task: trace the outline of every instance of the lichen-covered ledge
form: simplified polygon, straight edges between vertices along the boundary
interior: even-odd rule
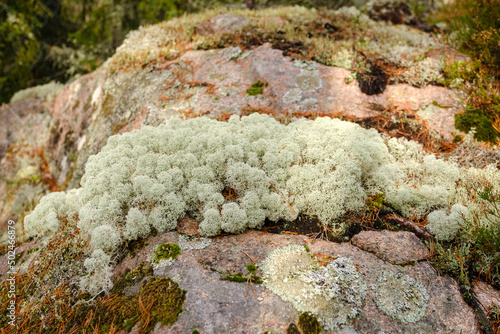
[[[386,204],[406,217],[422,217],[437,209],[447,209],[454,204],[451,215],[446,219],[430,220],[429,229],[438,239],[447,240],[468,224],[464,218],[481,209],[480,203],[472,201],[469,185],[500,184],[500,174],[495,168],[459,168],[456,163],[438,159],[433,155],[425,153],[417,143],[383,137],[373,129],[367,130],[353,123],[327,118],[319,118],[314,121],[302,119],[285,126],[267,115],[255,114],[245,117],[232,116],[227,123],[200,117],[188,120],[173,119],[166,126],[148,127],[119,136],[110,137],[107,144],[99,154],[90,157],[79,189],[48,194],[25,220],[25,228],[33,237],[50,238],[65,223],[78,228],[90,241],[89,256],[84,263],[87,273],[80,281],[81,288],[95,295],[112,287],[109,265],[123,243],[147,237],[155,231],[168,231],[176,228],[178,220],[188,213],[200,221],[199,232],[205,236],[214,236],[222,232],[241,233],[250,228],[261,228],[266,220],[294,220],[301,214],[314,216],[341,232],[345,226],[339,219],[348,211],[363,211],[368,196],[380,195]],[[452,213],[456,205],[461,207],[461,215]],[[446,217],[446,212],[438,211],[437,215]]]
[[[260,11],[218,10],[178,18],[132,32],[116,54],[97,70],[68,84],[56,96],[58,85],[51,85],[22,92],[7,106],[0,108],[0,145],[0,157],[6,149],[8,159],[0,159],[1,169],[6,172],[4,180],[0,180],[0,196],[6,200],[0,211],[0,227],[10,219],[18,220],[20,230],[22,217],[32,209],[31,203],[37,203],[42,195],[50,191],[78,187],[88,157],[99,152],[110,135],[131,131],[144,125],[157,125],[174,116],[187,117],[206,115],[219,119],[226,119],[233,114],[247,114],[253,112],[267,112],[287,122],[293,117],[324,115],[364,118],[369,115],[389,120],[384,126],[412,129],[406,138],[425,138],[432,147],[437,139],[418,119],[425,119],[428,126],[446,139],[453,139],[453,115],[464,110],[462,100],[456,96],[454,90],[433,85],[442,79],[442,43],[432,35],[404,26],[374,21],[355,8],[345,8],[327,13],[298,7],[282,7]],[[221,13],[242,15],[240,22],[245,23],[244,31],[230,30],[225,34],[203,35],[196,32],[195,26],[203,22],[222,23],[221,17],[209,19]],[[361,88],[377,77],[380,67],[374,63],[377,58],[386,59],[398,67],[397,72],[385,67],[390,82],[380,94],[366,95]],[[381,111],[399,109],[398,116],[392,120],[393,113]],[[250,89],[257,82],[266,83],[259,89]],[[14,183],[6,182],[17,176],[24,176]],[[28,174],[23,172],[37,170],[37,174]]]

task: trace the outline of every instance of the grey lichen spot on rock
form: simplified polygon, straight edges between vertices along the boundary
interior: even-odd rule
[[[428,105],[421,108],[417,111],[417,113],[421,118],[426,119],[430,119],[434,116],[439,113],[440,110],[441,109],[433,104],[428,104]]]
[[[214,72],[207,75],[208,79],[212,81],[223,81],[227,79],[228,78],[227,74],[223,73],[220,73]]]
[[[350,324],[355,317],[360,313],[360,309],[366,296],[366,285],[360,276],[351,260],[347,258],[340,257],[324,266],[320,266],[303,246],[297,245],[289,245],[271,252],[261,266],[265,286],[284,300],[292,303],[299,312],[308,312],[316,316],[325,329],[338,329]]]
[[[237,87],[233,86],[221,86],[219,89],[220,94],[224,96],[233,96],[239,93],[239,89]]]
[[[200,24],[195,27],[195,33],[205,36],[215,34],[225,34],[235,32],[243,28],[247,23],[247,19],[243,16],[231,14],[220,14],[209,19]]]
[[[301,90],[298,88],[292,88],[294,89],[290,89],[283,97],[283,101],[286,103],[295,103],[301,100],[302,98]]]
[[[245,59],[250,57],[254,55],[256,53],[252,50],[248,51],[246,51],[241,55],[239,59],[241,60],[245,60]]]
[[[241,114],[242,107],[238,105],[231,105],[227,106],[223,105],[221,105],[215,110],[219,113],[218,115],[226,114],[230,114],[239,115]]]
[[[312,61],[296,60],[293,62],[293,66],[294,66],[301,69],[302,70],[312,71],[316,70],[319,64],[315,62]]]
[[[391,317],[405,323],[414,323],[421,319],[424,315],[426,310],[429,297],[424,286],[407,275],[401,273],[395,274],[389,271],[384,271],[378,280],[375,286],[376,296],[375,300],[378,308]]]
[[[189,236],[181,234],[179,237],[178,243],[181,249],[194,249],[198,250],[206,248],[212,241],[212,239],[202,237],[194,236]]]
[[[199,108],[199,98],[202,94],[204,89],[203,87],[184,87],[178,86],[179,92],[182,92],[182,95],[177,92],[178,96],[173,95],[176,97],[164,102],[162,106],[163,109],[170,109],[176,112],[182,112],[186,110],[194,109]]]
[[[309,72],[304,72],[297,76],[297,77],[296,81],[298,86],[303,90],[312,91],[310,90],[315,90],[321,87],[322,84],[320,79],[316,71],[312,72],[313,71]]]
[[[308,98],[301,102],[302,107],[307,110],[307,109],[311,109],[317,107],[318,103],[318,100],[315,98]]]
[[[235,60],[239,57],[241,56],[242,52],[241,48],[237,47],[227,47],[229,48],[225,48],[224,51],[223,51],[226,56],[227,61]]]
[[[37,98],[41,100],[49,101],[49,102],[53,100],[57,95],[64,87],[64,85],[54,81],[49,82],[49,83],[42,85],[27,88],[19,91],[14,94],[11,99],[9,103],[14,103],[30,98]]]
[[[319,64],[315,62],[309,61],[295,60],[293,66],[301,69],[301,73],[297,76],[296,81],[297,86],[302,90],[306,91],[310,91],[315,90],[321,87],[322,83],[318,73],[317,68]]]

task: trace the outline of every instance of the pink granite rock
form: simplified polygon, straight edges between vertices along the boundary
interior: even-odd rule
[[[500,307],[500,292],[489,285],[485,283],[480,281],[475,281],[477,282],[473,282],[473,292],[481,307],[487,315],[491,308],[495,306]]]
[[[262,333],[266,331],[283,334],[291,323],[297,324],[299,313],[289,302],[284,301],[264,286],[255,284],[255,297],[251,287],[244,283],[233,282],[222,279],[225,275],[238,273],[247,274],[246,265],[255,263],[259,265],[272,250],[291,244],[307,245],[311,253],[346,257],[352,260],[368,288],[360,315],[344,330],[359,333],[478,333],[478,325],[473,312],[463,300],[457,285],[452,279],[438,276],[428,263],[423,262],[403,267],[384,262],[378,257],[349,243],[339,244],[317,239],[314,243],[306,236],[285,234],[279,235],[256,231],[248,231],[243,234],[215,238],[202,249],[183,249],[179,257],[169,266],[157,268],[153,274],[157,276],[167,276],[177,281],[180,287],[187,291],[182,313],[172,326],[157,325],[152,333],[190,333],[195,329],[203,333]],[[382,273],[387,271],[404,274],[419,282],[426,290],[429,298],[424,316],[419,321],[406,323],[394,319],[386,314],[377,306],[374,286]],[[148,238],[148,246],[139,251],[134,258],[128,257],[113,270],[116,275],[128,268],[134,269],[142,261],[146,261],[154,249],[161,243],[181,243],[182,235],[171,232]],[[400,251],[407,245],[403,242],[398,246]],[[131,333],[137,333],[137,326]],[[336,333],[336,331],[326,331],[326,333]]]
[[[372,253],[383,260],[395,264],[406,264],[410,262],[426,259],[429,255],[429,251],[415,235],[414,233],[408,232],[376,231],[363,231],[353,237],[351,241],[354,245],[368,252]]]

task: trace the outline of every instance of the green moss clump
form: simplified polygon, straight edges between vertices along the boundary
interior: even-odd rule
[[[139,297],[143,305],[152,305],[150,313],[153,321],[149,322],[152,330],[158,321],[164,325],[172,325],[177,319],[182,310],[182,306],[184,302],[186,292],[178,287],[179,285],[166,276],[161,278],[152,278],[147,284],[142,287]]]
[[[233,282],[237,282],[242,283],[247,282],[250,277],[251,282],[255,283],[256,284],[261,284],[263,283],[260,277],[256,276],[256,275],[251,273],[250,275],[243,275],[240,271],[239,273],[231,275],[227,274],[228,275],[222,275],[222,279],[224,279]]]
[[[459,130],[467,133],[472,129],[470,128],[475,128],[474,139],[479,141],[495,143],[500,137],[500,133],[496,131],[492,124],[491,118],[482,111],[477,109],[468,107],[464,113],[455,115],[455,127]],[[500,102],[496,107],[500,110]]]
[[[255,274],[257,269],[256,265],[252,264],[250,264],[246,266],[247,271],[251,274],[253,275]]]
[[[455,143],[460,143],[462,140],[463,139],[462,136],[458,135],[455,135],[452,142]]]
[[[292,323],[288,326],[286,334],[287,333],[288,334],[301,334],[296,325]]]
[[[24,254],[24,252],[19,252],[21,253],[17,253],[15,256],[14,261],[16,263],[18,263],[20,259],[21,259]]]
[[[244,277],[242,273],[241,272],[233,275],[225,275],[221,278],[234,282],[245,282],[249,279],[245,277]]]
[[[412,266],[416,265],[418,262],[419,261],[412,260],[398,265],[402,266],[400,267]]]
[[[322,327],[316,317],[309,313],[302,313],[299,317],[299,319],[298,324],[303,333],[304,334],[318,334],[322,332]]]
[[[5,279],[0,285],[0,303],[3,305],[8,305],[9,301],[8,294],[9,296],[9,285],[8,283]],[[9,324],[9,321],[13,320],[8,317],[9,313],[9,311],[6,306],[1,312],[0,310],[0,326],[3,328],[8,328]]]
[[[438,102],[434,100],[432,103],[432,105],[433,105],[440,108],[447,109],[445,108],[450,108],[450,107],[443,105],[439,104]]]
[[[268,83],[260,82],[260,80],[252,84],[252,86],[246,91],[248,95],[253,96],[263,94],[263,87],[267,87],[268,85]]]
[[[32,247],[34,248],[30,248],[27,252],[27,254],[30,254],[39,250],[39,247]]]
[[[182,306],[185,299],[185,291],[179,288],[177,284],[167,277],[150,279],[141,289],[137,295],[119,297],[98,305],[94,312],[105,315],[99,319],[99,323],[91,324],[100,329],[100,333],[108,333],[111,323],[116,330],[125,329],[129,331],[135,326],[137,322],[141,321],[140,333],[148,333],[152,331],[157,322],[167,325],[171,325],[177,320],[178,316],[182,311]],[[140,309],[149,309],[149,321],[146,327],[143,321]],[[80,317],[82,322],[85,321],[85,316],[90,310],[86,307],[82,307],[79,311],[83,317]]]
[[[500,14],[500,7],[498,1],[484,0],[459,0],[444,6],[440,10],[442,17],[448,24],[455,36],[454,43],[458,45],[460,51],[464,52],[473,58],[479,60],[489,67],[490,71],[494,74],[500,73],[500,54],[498,51],[498,47],[500,40],[500,26],[497,19]]]
[[[199,334],[201,333],[197,330],[193,330],[192,333],[193,334]]]
[[[444,74],[444,79],[443,83],[447,86],[454,85],[459,82],[463,81],[468,82],[473,82],[477,77],[476,72],[480,71],[481,66],[479,62],[474,61],[469,63],[456,61],[458,62],[454,62],[446,64],[443,70]],[[434,105],[439,106],[433,103]]]
[[[383,205],[385,196],[385,193],[378,193],[372,196],[369,196],[367,202],[368,206],[373,207],[371,208],[381,209]]]
[[[497,89],[496,79],[480,61],[474,61],[469,63],[461,62],[454,62],[446,65],[444,69],[444,79],[443,83],[447,86],[456,87],[468,92],[469,96],[466,101],[466,112],[455,115],[455,127],[459,130],[468,133],[473,128],[475,128],[474,138],[479,141],[488,142],[495,144],[500,137],[500,134],[493,125],[500,115],[500,96],[496,93]]]
[[[144,267],[146,263],[141,262],[139,266],[132,271],[129,269],[126,270],[125,273],[120,276],[114,285],[111,293],[115,294],[119,294],[121,295],[126,287],[131,286],[139,281],[146,276],[153,275],[153,269],[150,267]]]
[[[181,252],[181,248],[176,244],[169,243],[171,244],[163,244],[157,247],[153,261],[153,263],[159,263],[160,260],[165,259],[169,259],[174,260],[179,256]]]
[[[489,320],[493,326],[493,329],[497,331],[500,330],[500,305],[494,305],[490,310],[488,313],[488,316]]]
[[[72,305],[71,311],[63,313],[61,317],[50,322],[40,331],[49,332],[85,332],[84,328],[93,328],[93,332],[101,334],[108,334],[113,327],[117,333],[123,329],[129,331],[137,325],[139,333],[149,334],[158,322],[170,326],[175,322],[182,311],[182,307],[185,300],[186,291],[182,290],[174,281],[167,277],[151,279],[141,287],[139,293],[127,296],[113,295],[102,295],[97,297],[93,303],[86,302],[91,299],[91,295],[87,293],[74,298],[69,294],[62,298],[64,302]],[[39,328],[40,323],[29,323],[32,328]],[[0,313],[0,324],[4,324],[3,313]],[[1,297],[8,294],[0,294],[0,302],[4,301]],[[0,287],[0,292],[4,292],[3,288],[6,284]],[[44,310],[49,312],[51,308]]]
[[[139,315],[135,315],[134,317],[127,319],[123,322],[123,328],[128,332],[130,332],[137,322],[139,318]]]

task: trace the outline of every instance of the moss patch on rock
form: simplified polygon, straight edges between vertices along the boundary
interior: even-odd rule
[[[306,312],[307,313],[302,313],[299,317],[298,324],[303,334],[318,334],[322,332],[323,330],[321,325],[317,319],[316,317],[311,314]]]
[[[153,260],[153,263],[159,263],[161,259],[170,260],[174,260],[179,256],[181,252],[181,248],[176,244],[168,243],[170,244],[163,244],[159,245],[155,251],[155,256]]]
[[[263,283],[260,277],[257,276],[253,274],[245,275],[240,272],[236,274],[230,274],[222,275],[222,279],[224,279],[233,282],[239,282],[241,283],[250,282],[250,281],[256,284],[261,284]]]
[[[150,333],[158,322],[164,325],[172,325],[177,319],[182,310],[186,292],[178,287],[179,285],[166,276],[161,278],[153,278],[143,285],[139,293],[135,295],[114,298],[108,299],[102,302],[97,302],[94,307],[83,306],[77,310],[82,317],[78,319],[84,323],[87,313],[92,311],[103,316],[94,319],[90,324],[99,329],[99,333],[108,333],[111,327],[118,330],[123,329],[130,330],[140,322],[140,333]]]
[[[143,305],[151,305],[151,315],[154,320],[158,321],[164,325],[172,325],[177,319],[182,310],[182,306],[184,302],[186,292],[179,288],[178,284],[174,282],[169,278],[155,278],[149,281],[141,290],[139,297],[141,297]]]
[[[268,85],[268,83],[260,82],[260,80],[252,84],[252,86],[248,89],[247,89],[246,93],[251,96],[254,96],[263,94],[263,87],[267,87]]]
[[[472,128],[475,128],[474,138],[479,141],[487,142],[496,143],[500,137],[500,133],[494,128],[490,117],[483,112],[485,111],[472,108],[467,108],[467,110],[463,113],[455,115],[455,127],[462,132],[469,133]],[[500,103],[498,103],[497,107],[500,111]]]
[[[292,323],[290,324],[289,325],[287,329],[286,334],[301,334],[296,325]]]
[[[139,282],[145,277],[153,275],[153,269],[150,267],[145,267],[145,262],[141,262],[140,265],[133,270],[128,269],[121,275],[119,277],[115,283],[110,293],[117,294],[122,294],[125,288],[133,285]]]

